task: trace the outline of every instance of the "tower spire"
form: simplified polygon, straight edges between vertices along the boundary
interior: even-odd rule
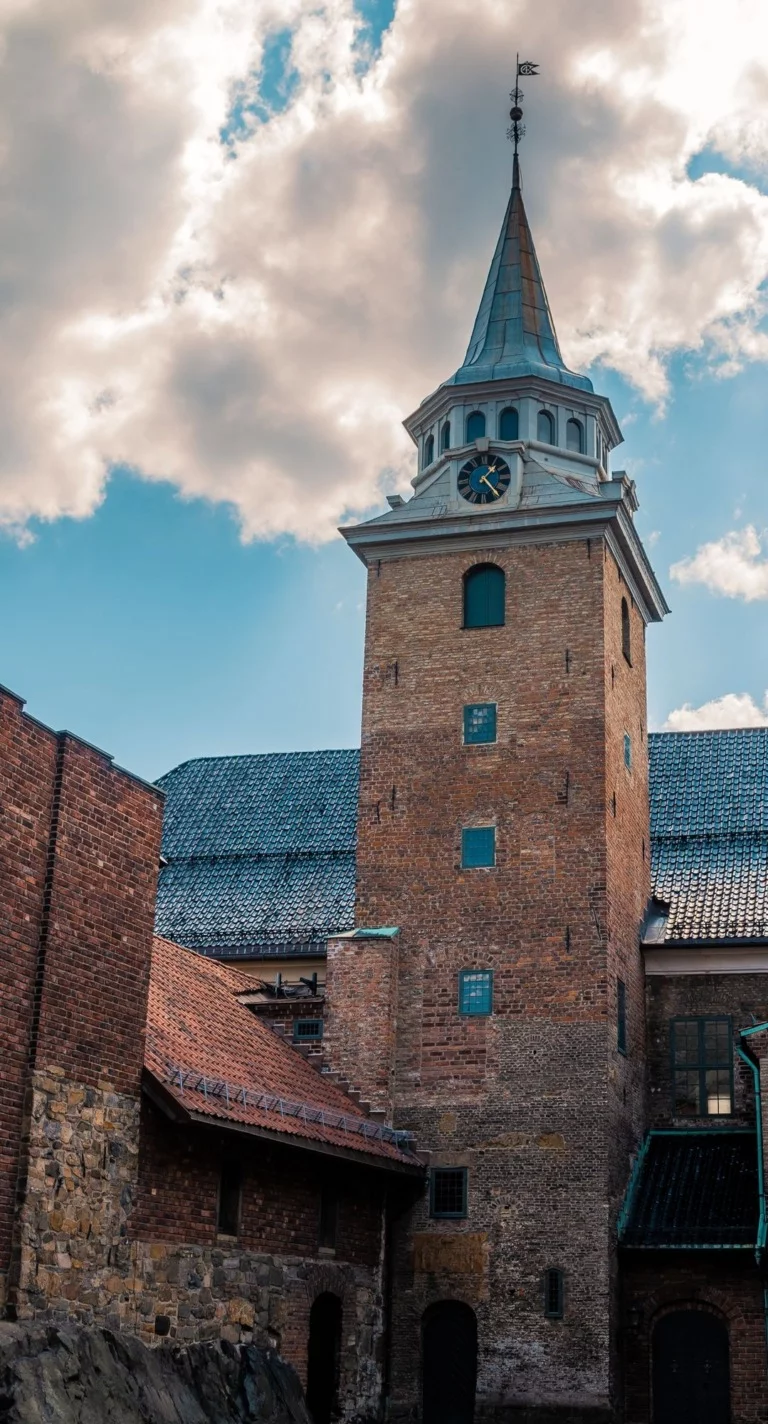
[[[510,126],[506,135],[514,145],[512,188],[502,227],[465,357],[461,367],[444,385],[459,385],[498,379],[534,375],[587,391],[594,389],[589,379],[568,369],[563,361],[522,197],[519,155],[519,145],[525,133],[521,103],[524,97],[519,85],[520,76],[536,76],[539,65],[529,61],[522,62],[516,57],[516,83],[511,95]]]

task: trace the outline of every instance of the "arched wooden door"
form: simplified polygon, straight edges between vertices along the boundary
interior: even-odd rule
[[[730,1424],[730,1376],[728,1332],[724,1322],[708,1312],[696,1310],[679,1310],[662,1317],[654,1329],[652,1345],[653,1424]]]
[[[471,1424],[474,1418],[477,1366],[477,1322],[473,1310],[463,1302],[443,1300],[428,1308],[423,1317],[422,1332],[423,1424]]]
[[[327,1292],[318,1296],[311,1307],[308,1352],[308,1366],[306,1399],[308,1410],[315,1424],[327,1424],[338,1415],[338,1399],[342,1322],[342,1302],[335,1294]]]

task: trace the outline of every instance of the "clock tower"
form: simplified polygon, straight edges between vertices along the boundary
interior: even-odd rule
[[[334,1014],[359,1013],[360,1057],[348,1076],[430,1154],[429,1191],[394,1227],[389,1418],[423,1418],[426,1424],[467,1424],[475,1418],[609,1421],[618,1390],[616,1217],[644,1120],[644,1000],[639,935],[650,893],[645,656],[645,629],[668,611],[633,522],[637,502],[633,482],[610,465],[622,437],[609,401],[563,361],[535,252],[516,163],[512,190],[464,362],[405,422],[419,456],[411,500],[390,497],[388,512],[342,533],[369,570],[358,836],[358,931],[397,927],[359,944],[361,983],[376,981],[381,993],[329,1009],[329,1047],[334,1041]]]

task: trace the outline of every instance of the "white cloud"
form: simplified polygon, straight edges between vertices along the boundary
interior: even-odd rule
[[[749,602],[768,598],[768,559],[761,557],[762,550],[761,539],[754,527],[749,525],[740,531],[731,531],[718,540],[702,545],[693,556],[687,557],[671,566],[669,575],[683,585],[702,584],[714,592]]]
[[[768,9],[762,0],[734,0],[727,26],[713,0],[552,0],[548,6],[517,0],[402,0],[378,58],[366,60],[351,0],[111,0],[0,0],[0,159],[4,188],[0,270],[0,524],[20,532],[32,517],[85,516],[98,506],[111,465],[126,463],[146,478],[171,481],[182,494],[227,502],[246,535],[325,539],[342,516],[370,508],[381,488],[406,487],[413,464],[399,420],[460,363],[503,210],[510,155],[501,135],[516,35],[543,64],[540,76],[527,82],[526,195],[563,345],[573,365],[600,359],[629,377],[647,397],[664,400],[668,357],[680,350],[701,349],[725,372],[768,354],[761,286],[768,274],[768,199],[755,185],[719,174],[687,178],[688,159],[715,141],[730,160],[756,171],[768,164],[768,70],[756,57],[768,54]],[[264,103],[257,94],[268,40],[289,28],[291,83],[279,78]],[[230,143],[220,141],[236,96],[241,120]]]
[[[749,694],[729,693],[695,708],[688,703],[670,712],[662,730],[674,732],[737,728],[759,727],[768,725],[768,690],[760,707]]]

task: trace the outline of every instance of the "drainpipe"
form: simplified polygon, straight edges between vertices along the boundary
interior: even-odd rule
[[[762,1108],[762,1100],[759,1063],[752,1053],[748,1044],[744,1041],[756,1032],[768,1029],[768,1024],[760,1024],[750,1029],[742,1030],[739,1035],[743,1042],[737,1046],[737,1053],[752,1072],[755,1098],[759,1209],[759,1215],[755,1257],[757,1265],[763,1275],[763,1302],[766,1357],[766,1368],[768,1373],[768,1285],[763,1270],[767,1231]]]

